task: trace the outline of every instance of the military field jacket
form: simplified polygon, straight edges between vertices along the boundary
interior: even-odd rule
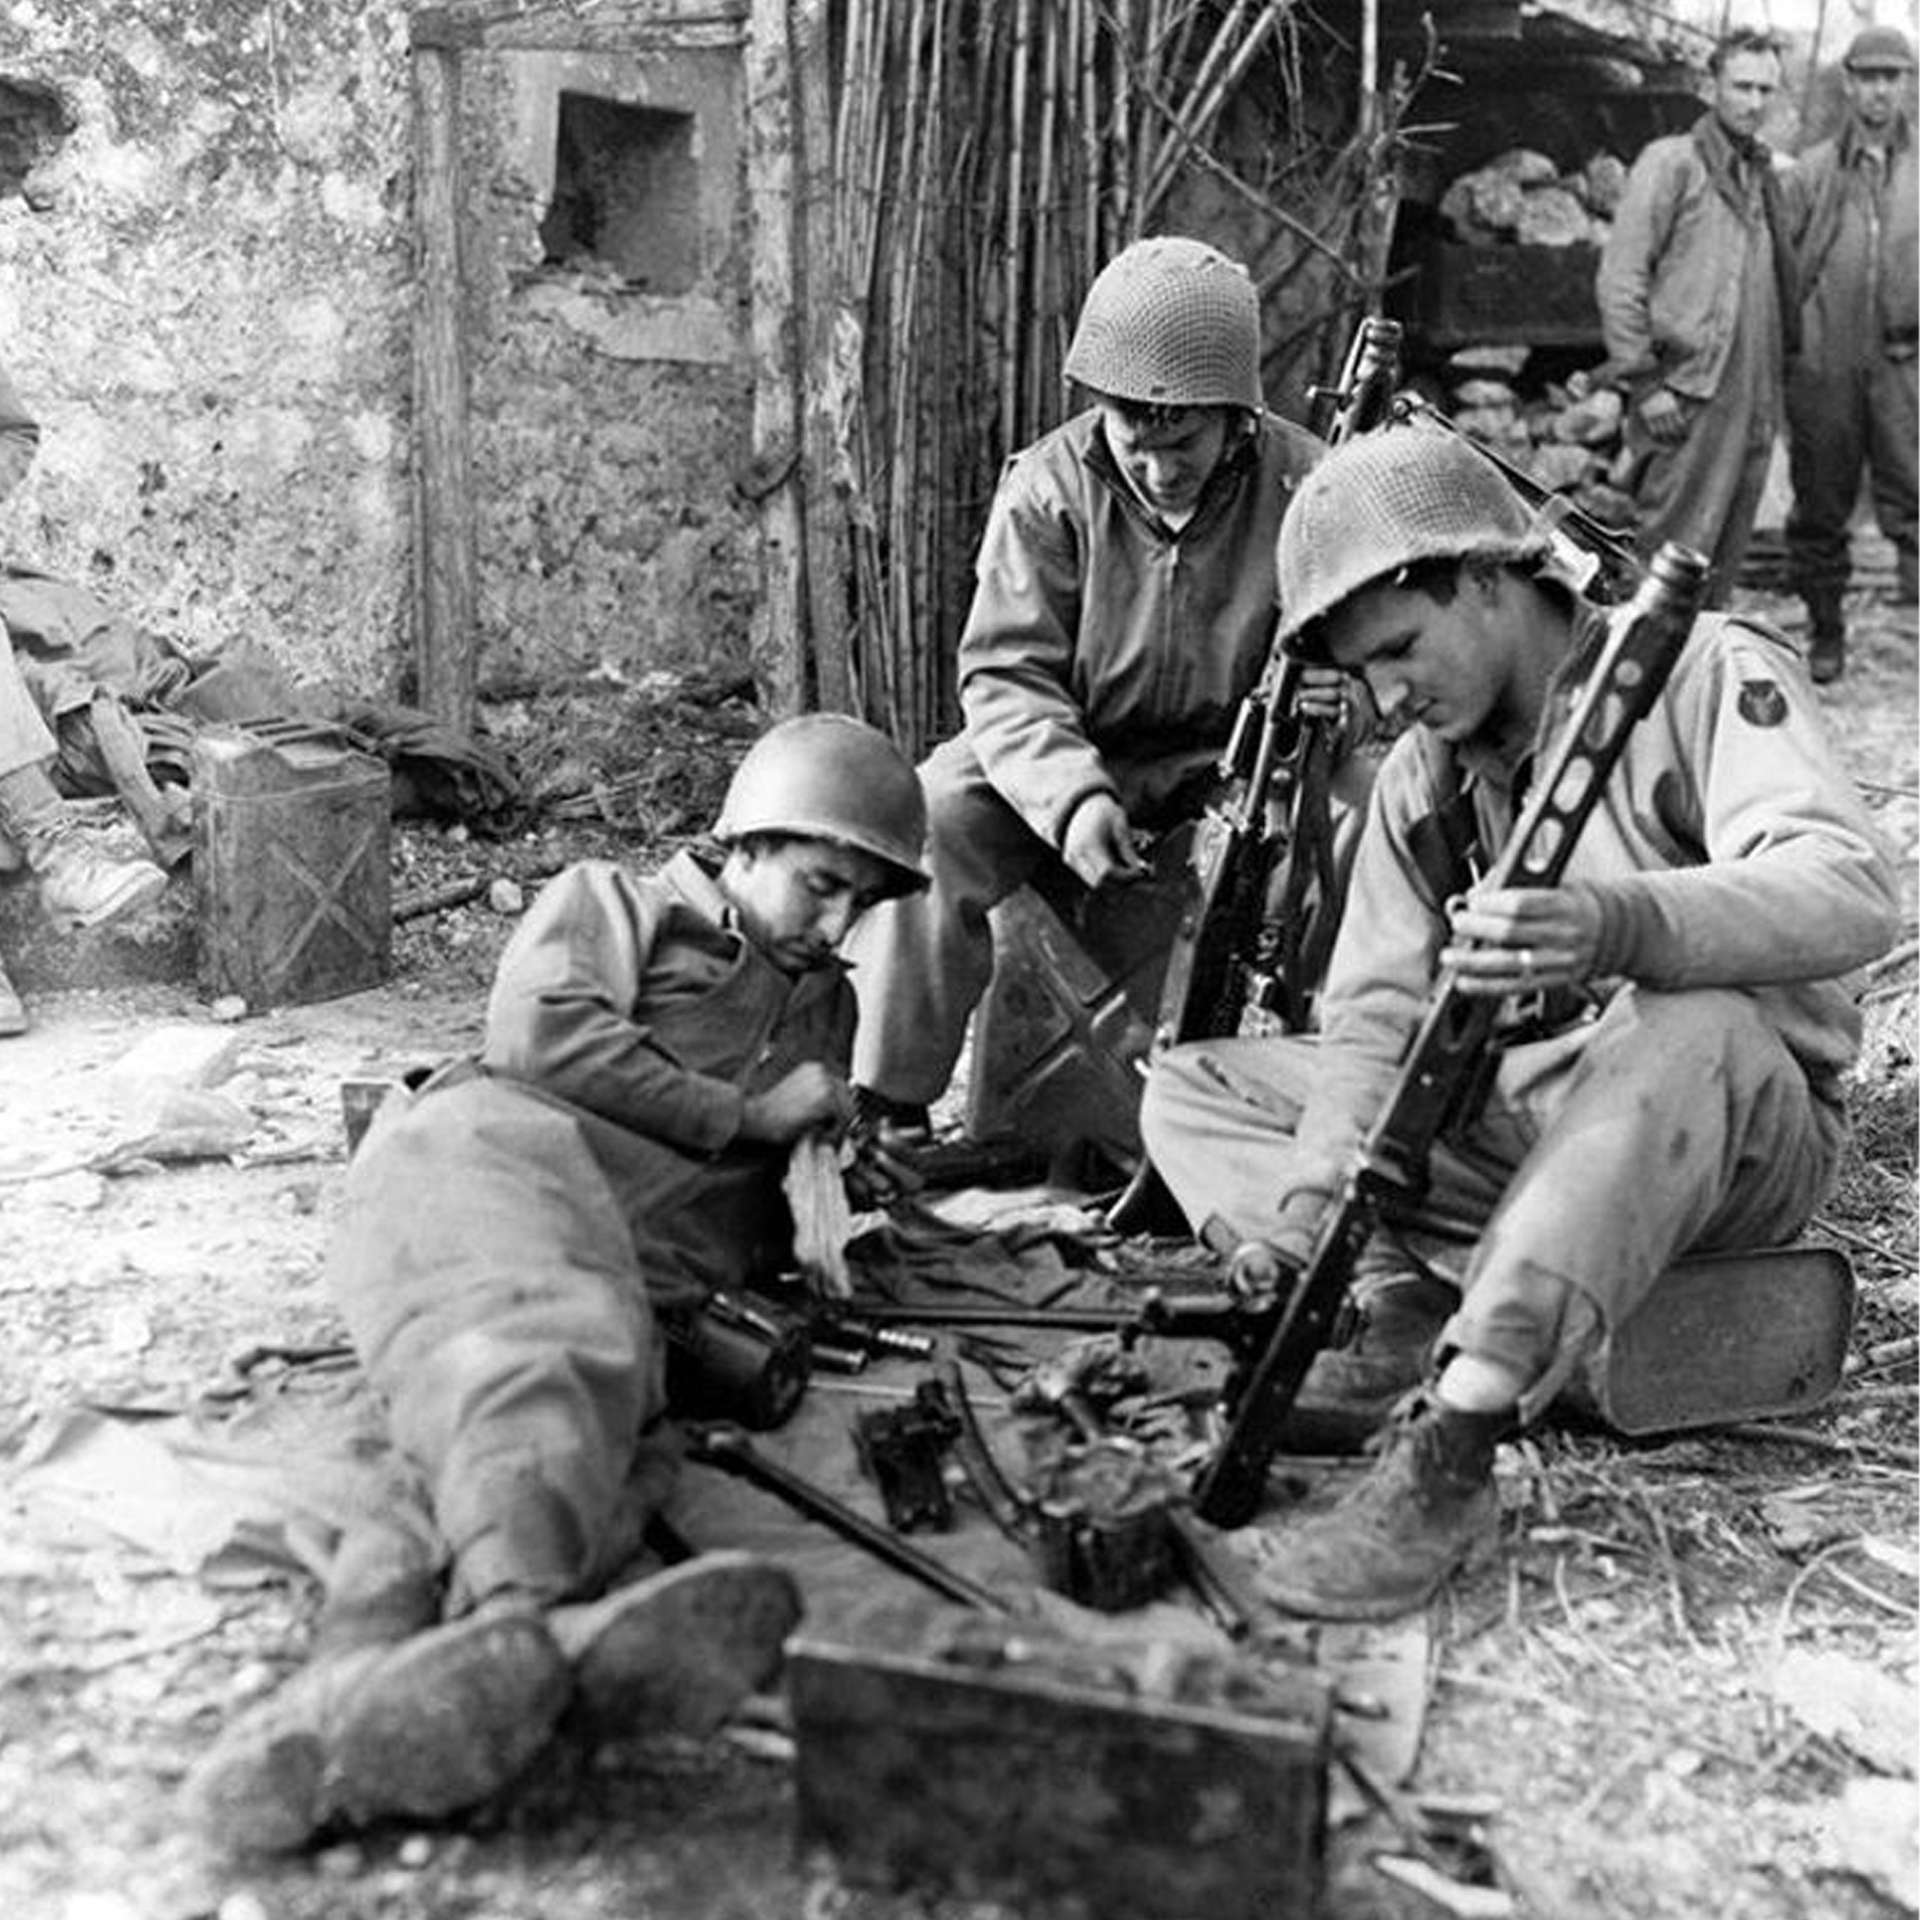
[[[1210,481],[1190,522],[1176,533],[1132,491],[1107,450],[1098,410],[1089,410],[1013,457],[1002,476],[976,563],[977,588],[959,647],[958,674],[966,736],[994,785],[1040,837],[1058,848],[1073,810],[1094,792],[1113,792],[1132,815],[1147,811],[1206,769],[1224,745],[1235,711],[1266,665],[1275,624],[1274,551],[1280,519],[1298,481],[1324,449],[1315,436],[1268,414]]]
[[[1888,152],[1884,181],[1874,154],[1852,131],[1800,154],[1784,184],[1804,303],[1805,355],[1815,365],[1864,363],[1880,352],[1912,358],[1920,325],[1920,191],[1913,129],[1903,120]]]
[[[1635,396],[1659,383],[1696,400],[1712,397],[1726,370],[1733,347],[1749,249],[1771,245],[1759,191],[1734,191],[1728,171],[1732,156],[1725,134],[1715,125],[1650,141],[1636,159],[1603,249],[1595,286],[1604,338],[1612,368]]]
[[[610,862],[588,861],[569,868],[542,889],[501,956],[489,1002],[483,1061],[488,1069],[612,1124],[690,1154],[716,1153],[735,1143],[747,1095],[768,1089],[799,1063],[818,1060],[844,1073],[849,1064],[856,1003],[839,963],[795,976],[781,971],[729,923],[729,910],[712,877],[693,855],[682,851],[655,877],[638,876]]]
[[[1572,855],[1563,884],[1591,891],[1601,906],[1603,930],[1591,996],[1596,1004],[1623,981],[1663,991],[1728,987],[1748,992],[1822,1097],[1836,1099],[1836,1081],[1857,1055],[1861,1025],[1847,973],[1885,952],[1898,932],[1898,895],[1888,854],[1828,739],[1809,681],[1785,642],[1765,628],[1719,614],[1702,615],[1659,703],[1638,725]],[[1299,1185],[1288,1215],[1316,1216],[1382,1101],[1429,998],[1447,936],[1446,879],[1435,880],[1427,824],[1454,794],[1470,804],[1479,841],[1493,856],[1509,836],[1516,811],[1508,773],[1416,726],[1395,743],[1378,777],[1320,1010],[1323,1038],[1314,1094],[1300,1125]],[[1600,629],[1591,615],[1550,702],[1537,747],[1544,755]]]

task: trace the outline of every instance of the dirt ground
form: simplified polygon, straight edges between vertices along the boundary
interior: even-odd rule
[[[0,1305],[6,1332],[0,1391],[0,1912],[24,1920],[439,1920],[990,1920],[1000,1909],[857,1892],[793,1849],[793,1780],[778,1740],[624,1747],[542,1775],[506,1804],[447,1828],[382,1831],[283,1862],[232,1861],[182,1829],[171,1796],[189,1762],[229,1713],[265,1692],[298,1661],[314,1598],[306,1582],[215,1586],[80,1520],[50,1518],[6,1485],[55,1424],[83,1405],[176,1413],[222,1382],[247,1349],[324,1345],[340,1336],[317,1279],[344,1165],[339,1088],[470,1046],[512,901],[480,901],[403,923],[392,982],[376,991],[238,1020],[226,1094],[247,1116],[241,1151],[222,1158],[141,1159],[108,1174],[85,1164],[150,1124],[119,1064],[155,1028],[212,1019],[195,986],[189,909],[137,940],[54,941],[0,888],[0,937],[32,1006],[33,1032],[0,1044]],[[1884,605],[1885,569],[1855,596],[1854,668],[1826,697],[1845,754],[1904,865],[1907,949],[1863,984],[1869,1041],[1858,1090],[1859,1147],[1814,1237],[1850,1255],[1860,1290],[1845,1383],[1828,1406],[1799,1420],[1636,1443],[1555,1427],[1508,1451],[1503,1552],[1459,1582],[1436,1610],[1421,1792],[1483,1796],[1512,1909],[1535,1920],[1867,1920],[1915,1906],[1916,1367],[1914,889],[1920,835],[1914,612]],[[750,718],[725,702],[677,710],[603,691],[562,713],[528,705],[494,716],[549,808],[538,831],[502,844],[414,826],[398,835],[395,890],[404,899],[455,877],[537,879],[579,852],[623,849],[638,860],[706,817]],[[1376,1819],[1342,1834],[1328,1915],[1396,1920],[1443,1911],[1367,1864],[1389,1837]],[[619,706],[627,745],[582,719]],[[1797,631],[1798,607],[1759,593],[1751,599]]]

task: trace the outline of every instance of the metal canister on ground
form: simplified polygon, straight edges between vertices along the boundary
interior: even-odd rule
[[[391,973],[390,773],[384,761],[342,743],[325,730],[261,729],[214,727],[196,737],[191,756],[194,826],[193,876],[198,897],[200,983],[207,995],[238,995],[255,1008],[319,1001],[379,984]]]

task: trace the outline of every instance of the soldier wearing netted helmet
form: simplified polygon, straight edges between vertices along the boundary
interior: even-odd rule
[[[877,901],[924,887],[924,810],[911,763],[879,732],[843,715],[809,715],[774,726],[738,765],[708,846],[677,852],[656,875],[597,860],[571,866],[541,891],[501,955],[479,1055],[449,1062],[415,1091],[389,1094],[349,1167],[342,1223],[327,1253],[326,1282],[384,1411],[396,1463],[390,1486],[349,1521],[334,1553],[309,1665],[283,1689],[233,1722],[189,1773],[185,1802],[212,1839],[240,1850],[294,1850],[324,1832],[390,1818],[433,1819],[488,1800],[527,1771],[558,1735],[594,1740],[661,1730],[703,1735],[775,1672],[799,1599],[785,1570],[744,1553],[705,1554],[644,1578],[630,1577],[650,1510],[665,1496],[673,1451],[644,1438],[670,1411],[662,1330],[721,1290],[792,1265],[793,1226],[782,1184],[792,1143],[815,1130],[836,1136],[853,1113],[848,1068],[855,1002],[836,951],[850,924]]]
[[[923,1124],[926,1107],[946,1090],[972,1013],[992,975],[988,910],[1028,880],[1061,894],[1123,885],[1145,872],[1136,835],[1160,831],[1197,812],[1236,710],[1266,666],[1274,630],[1273,544],[1287,500],[1322,448],[1317,438],[1267,411],[1262,400],[1259,294],[1243,265],[1197,239],[1142,239],[1109,262],[1089,288],[1064,365],[1089,404],[1007,463],[978,553],[974,597],[959,646],[957,685],[965,727],[921,765],[930,818],[931,891],[871,914],[850,945],[862,1009],[854,1076],[878,1114]]]
[[[1466,995],[1500,1002],[1485,1102],[1434,1151],[1426,1206],[1473,1235],[1468,1250],[1406,1230],[1377,1233],[1356,1267],[1351,1335],[1319,1355],[1290,1411],[1290,1451],[1381,1450],[1377,1463],[1333,1509],[1283,1530],[1265,1560],[1267,1592],[1284,1607],[1321,1618],[1383,1618],[1418,1607],[1497,1527],[1496,1446],[1547,1409],[1599,1340],[1631,1314],[1682,1252],[1780,1246],[1803,1228],[1834,1177],[1846,1132],[1841,1083],[1858,1050],[1860,1019],[1844,975],[1886,950],[1898,931],[1898,896],[1885,850],[1832,750],[1807,673],[1782,637],[1742,614],[1699,617],[1661,698],[1637,726],[1557,886],[1488,885],[1535,766],[1604,637],[1606,616],[1577,593],[1526,508],[1467,440],[1442,428],[1391,427],[1334,450],[1301,485],[1280,533],[1277,569],[1290,639],[1368,684],[1383,715],[1410,723],[1380,769],[1321,1003],[1318,1036],[1198,1041],[1155,1058],[1141,1116],[1147,1148],[1197,1233],[1233,1245],[1243,1283],[1277,1288],[1300,1263],[1403,1059],[1443,967]]]

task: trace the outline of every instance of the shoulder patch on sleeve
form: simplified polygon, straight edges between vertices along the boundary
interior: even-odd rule
[[[1780,684],[1772,678],[1751,678],[1741,681],[1738,697],[1738,713],[1747,723],[1758,728],[1769,728],[1781,725],[1787,714],[1786,696]]]

